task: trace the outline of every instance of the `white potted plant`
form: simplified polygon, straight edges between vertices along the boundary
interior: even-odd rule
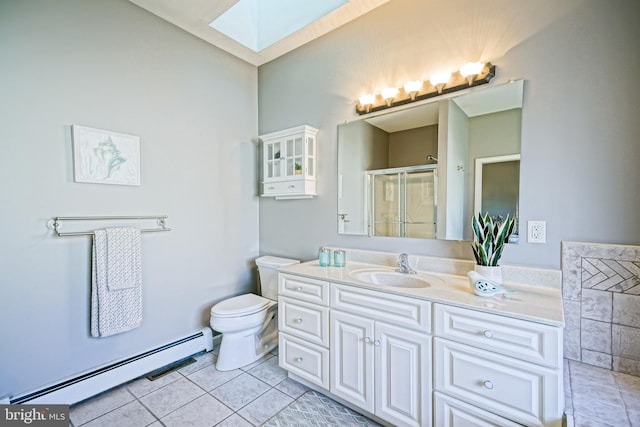
[[[502,270],[498,263],[502,254],[505,245],[514,228],[514,219],[507,216],[504,221],[494,221],[487,212],[484,217],[479,213],[472,218],[472,227],[474,234],[474,240],[472,244],[473,253],[477,263],[475,270],[485,278],[498,283],[502,283]]]

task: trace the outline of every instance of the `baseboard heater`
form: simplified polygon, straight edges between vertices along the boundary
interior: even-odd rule
[[[200,332],[97,369],[23,395],[10,398],[10,404],[20,404],[24,403],[35,404],[73,404],[81,401],[146,374],[162,367],[203,351],[210,351],[213,347],[213,337],[211,328],[204,328]]]

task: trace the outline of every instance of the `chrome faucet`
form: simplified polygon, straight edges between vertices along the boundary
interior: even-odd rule
[[[398,256],[400,257],[399,258],[397,264],[398,268],[394,271],[405,274],[416,274],[416,271],[411,268],[409,264],[408,258],[408,254],[404,253],[403,253]]]

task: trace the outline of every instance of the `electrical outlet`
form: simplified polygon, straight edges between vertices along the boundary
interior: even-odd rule
[[[530,243],[546,243],[546,221],[528,221],[527,224],[528,234],[527,241]]]

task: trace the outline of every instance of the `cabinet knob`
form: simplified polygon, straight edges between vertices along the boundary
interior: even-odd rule
[[[364,342],[368,344],[372,342],[371,341],[370,337],[365,337],[364,340]]]
[[[302,286],[301,288],[300,286],[295,289],[300,292],[302,291]]]
[[[295,188],[295,185],[290,185],[287,187],[291,189]]]
[[[381,343],[379,339],[378,341],[377,338],[374,342],[374,346],[380,346]]]
[[[486,338],[492,338],[493,336],[493,332],[490,330],[485,330],[484,329],[483,334]]]
[[[295,357],[295,362],[297,363],[301,363],[303,360],[303,358],[301,357],[297,357],[296,359]]]
[[[483,383],[483,385],[486,389],[490,390],[494,388],[493,382],[489,380],[485,380]]]
[[[295,323],[300,324],[304,321],[303,320],[302,318],[297,318],[293,320],[294,322]]]

